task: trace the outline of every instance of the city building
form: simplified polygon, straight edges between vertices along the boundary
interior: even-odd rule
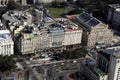
[[[8,30],[7,29],[0,21],[0,55],[4,55],[2,56],[8,55],[9,56],[14,54],[14,45],[10,31]]]
[[[2,21],[5,25],[9,25],[9,24],[17,22],[15,23],[17,24],[21,24],[27,22],[25,23],[32,24],[32,15],[30,13],[22,11],[18,11],[14,10],[16,11],[8,11],[4,14],[2,16]]]
[[[37,50],[42,49],[49,48],[66,46],[78,44],[80,45],[81,44],[82,32],[82,31],[78,26],[67,19],[63,18],[56,19],[57,22],[47,23],[46,23],[39,25],[40,24],[36,25],[31,26],[33,25],[24,26],[24,28],[16,38],[15,41],[16,45],[19,50],[20,53],[24,54],[33,53],[37,52]]]
[[[62,2],[66,2],[66,0],[33,0],[34,5],[35,4],[42,3],[50,3],[54,1]]]
[[[106,49],[108,50],[98,51],[97,65],[97,67],[99,67],[104,73],[108,74],[109,68],[110,59],[110,55],[114,53],[115,52],[111,49]]]
[[[7,5],[9,1],[10,0],[0,0],[0,7],[3,7]]]
[[[108,75],[108,80],[119,80],[120,78],[120,50],[115,51],[113,54],[112,54],[110,58],[110,62],[109,67],[110,65],[109,70],[109,74],[108,72],[109,77]]]
[[[107,75],[97,67],[96,67],[94,62],[91,60],[87,60],[87,61],[82,63],[84,64],[81,66],[83,66],[83,70],[82,74],[84,75],[84,79],[87,80],[107,80],[107,76],[109,75]]]
[[[10,0],[0,0],[0,7],[4,7],[8,5],[6,4],[8,4]],[[27,5],[27,0],[12,0],[19,4],[23,6],[23,5]]]
[[[108,79],[106,80],[119,80],[119,75],[120,77],[119,73],[120,69],[119,71],[120,65],[119,63],[120,57],[119,58],[120,51],[119,47],[118,49],[114,48],[112,49],[107,49],[100,51],[98,51],[98,53],[97,64],[96,64],[99,69],[107,75],[108,75]]]
[[[111,4],[109,5],[108,18],[108,22],[111,26],[112,27],[116,28],[116,29],[120,30],[120,4]]]
[[[99,20],[95,18],[91,15],[87,13],[84,12],[82,13],[81,14],[74,17],[73,16],[73,20],[71,21],[73,21],[79,25],[83,30],[82,39],[82,43],[84,46],[93,47],[96,45],[104,45],[111,44],[113,36],[113,34],[111,30],[109,28],[108,30],[108,25],[107,25],[103,23]]]
[[[11,32],[13,36],[14,34],[14,36],[18,34],[19,34],[19,33],[24,27],[22,26],[29,24],[29,25],[32,24],[32,15],[30,13],[21,11],[10,11],[6,12],[4,15],[3,13],[2,20],[3,24],[7,26],[7,27]]]

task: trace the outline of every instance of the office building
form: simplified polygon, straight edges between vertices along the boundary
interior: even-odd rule
[[[84,79],[87,80],[107,80],[108,75],[106,74],[97,67],[95,65],[94,61],[90,60],[86,60],[86,62],[83,62],[82,67],[83,67],[83,71],[82,74],[84,75]]]
[[[120,50],[116,51],[112,54],[110,58],[110,62],[109,67],[110,65],[109,70],[109,74],[108,72],[109,77],[108,75],[108,80],[119,80],[120,78]]]
[[[108,22],[111,26],[112,27],[116,28],[116,29],[120,30],[120,4],[111,4],[109,5],[108,18]]]
[[[119,73],[120,69],[119,71],[120,65],[119,63],[120,57],[119,58],[120,50],[118,47],[117,49],[115,48],[111,49],[107,49],[100,51],[98,51],[98,55],[97,62],[96,64],[99,69],[107,75],[108,75],[108,79],[106,80],[119,80],[120,79],[119,76],[120,76]]]

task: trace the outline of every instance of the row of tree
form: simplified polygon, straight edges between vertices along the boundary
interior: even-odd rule
[[[56,8],[66,8],[64,7],[68,6],[67,2],[64,2],[54,1],[51,3],[51,7]]]
[[[87,53],[87,51],[85,47],[81,47],[83,48],[76,49],[71,51],[65,50],[60,54],[60,58],[63,59],[74,59],[78,58],[85,57]]]

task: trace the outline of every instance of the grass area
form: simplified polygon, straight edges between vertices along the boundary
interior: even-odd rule
[[[48,8],[49,11],[52,17],[53,16],[55,18],[59,18],[64,16],[62,15],[66,13],[64,12],[68,13],[68,12],[73,10],[73,8],[66,8],[66,11],[65,8]]]

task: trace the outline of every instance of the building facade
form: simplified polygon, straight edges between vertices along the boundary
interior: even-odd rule
[[[82,44],[89,47],[93,47],[97,44],[110,44],[112,42],[113,34],[111,30],[109,28],[108,30],[108,25],[105,24],[100,21],[89,14],[87,13],[83,13],[79,15],[74,18],[76,21],[79,26],[80,24],[80,26],[83,30],[82,40]]]
[[[14,54],[14,43],[12,39],[12,37],[9,30],[7,30],[5,26],[1,23],[0,24],[0,55],[4,55],[2,56],[8,55],[9,56]]]
[[[91,61],[87,61],[83,63],[82,68],[83,66],[83,70],[82,74],[84,75],[84,79],[87,80],[107,80],[108,75],[107,75],[102,71],[98,68],[94,66],[96,65]]]
[[[108,18],[108,22],[111,26],[112,27],[116,28],[116,29],[120,30],[120,4],[113,4],[109,5]]]
[[[54,1],[62,2],[66,2],[68,0],[33,0],[33,3],[37,4],[40,3],[50,3]]]
[[[40,49],[50,48],[54,48],[66,46],[77,44],[81,44],[82,32],[82,31],[76,24],[76,27],[73,23],[69,24],[55,23],[51,23],[47,24],[47,23],[42,26],[28,26],[28,27],[26,26],[19,35],[19,36],[16,37],[15,41],[16,45],[19,50],[20,53],[25,54],[38,52],[36,51]],[[64,22],[64,20],[66,21],[67,19],[64,19],[63,22]],[[61,20],[60,18],[59,22]]]
[[[109,72],[108,75],[109,73],[108,80],[119,80],[120,78],[120,50],[118,51],[117,51],[111,55],[110,62]],[[114,65],[114,66],[113,67],[113,65]]]

